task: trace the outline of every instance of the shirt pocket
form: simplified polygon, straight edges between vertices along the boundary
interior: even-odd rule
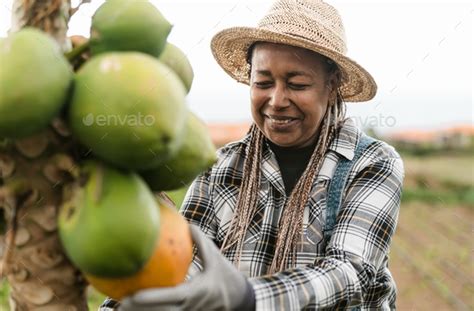
[[[303,264],[310,264],[314,263],[314,260],[324,255],[325,249],[325,242],[323,236],[323,231],[325,220],[326,190],[323,184],[317,186],[315,190],[310,196],[308,200],[308,204],[306,205],[303,218],[303,236],[299,248],[299,256]]]

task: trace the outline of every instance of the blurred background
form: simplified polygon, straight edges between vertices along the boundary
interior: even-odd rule
[[[399,310],[474,310],[473,232],[474,228],[474,191],[473,60],[473,23],[474,9],[471,1],[412,1],[400,0],[354,1],[330,0],[342,16],[345,25],[349,56],[367,69],[378,83],[378,94],[371,102],[348,104],[348,117],[353,118],[357,125],[369,133],[394,145],[404,158],[406,175],[399,221],[391,252],[391,268],[399,289],[398,306]],[[228,0],[201,1],[164,0],[152,1],[174,26],[168,39],[186,53],[193,67],[195,75],[194,84],[187,98],[189,107],[208,124],[214,143],[218,146],[242,138],[251,123],[248,87],[237,83],[224,73],[213,59],[209,46],[211,37],[221,29],[233,26],[253,26],[271,5],[272,1]],[[68,34],[88,36],[91,16],[104,1],[94,0],[81,6],[80,10],[72,17]],[[11,20],[11,0],[0,0],[0,38],[7,35]],[[7,310],[8,285],[3,284],[0,295],[0,310]],[[91,290],[90,308],[94,310],[104,297]],[[170,194],[179,205],[184,194],[184,189]],[[75,0],[73,6],[80,2]]]

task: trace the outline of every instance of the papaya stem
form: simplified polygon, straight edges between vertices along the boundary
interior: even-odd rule
[[[90,47],[90,40],[88,40],[83,43],[79,45],[70,51],[66,53],[64,53],[64,55],[69,62],[71,63],[75,60],[84,52]]]

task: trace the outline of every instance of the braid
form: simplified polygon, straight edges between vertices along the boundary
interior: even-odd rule
[[[221,247],[221,251],[227,250],[236,244],[237,253],[236,263],[240,263],[240,257],[243,245],[244,238],[252,217],[255,213],[257,206],[259,184],[260,182],[260,167],[262,152],[263,134],[254,123],[249,130],[251,136],[249,145],[247,145],[241,187],[238,197],[234,216],[231,222],[230,227]]]
[[[329,107],[322,124],[322,128],[317,145],[304,172],[291,193],[283,213],[280,223],[275,250],[275,257],[274,257],[268,273],[271,274],[283,270],[288,263],[288,257],[292,253],[292,262],[295,263],[296,248],[298,241],[301,237],[302,225],[305,206],[311,191],[314,179],[322,164],[327,149],[334,136],[335,129],[333,119],[334,107]]]

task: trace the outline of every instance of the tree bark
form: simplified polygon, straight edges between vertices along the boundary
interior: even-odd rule
[[[64,52],[70,49],[70,43],[67,37],[67,30],[71,9],[71,5],[70,0],[14,0],[12,10],[12,27],[10,28],[10,32],[15,32],[24,27],[33,27],[38,28],[50,34],[62,48]]]
[[[2,276],[6,276],[11,288],[10,297],[11,310],[46,310],[50,311],[87,310],[86,288],[87,284],[81,274],[66,257],[59,239],[57,228],[57,220],[58,210],[64,200],[63,188],[69,185],[79,174],[76,161],[80,156],[78,149],[62,119],[57,117],[52,123],[49,128],[30,137],[19,140],[10,140],[0,141],[0,216],[3,216],[6,226],[3,236],[3,247],[0,247],[0,257],[3,253],[1,269]],[[70,43],[66,36],[70,7],[70,0],[14,0],[11,33],[27,26],[37,27],[52,35],[66,52],[70,47]]]

